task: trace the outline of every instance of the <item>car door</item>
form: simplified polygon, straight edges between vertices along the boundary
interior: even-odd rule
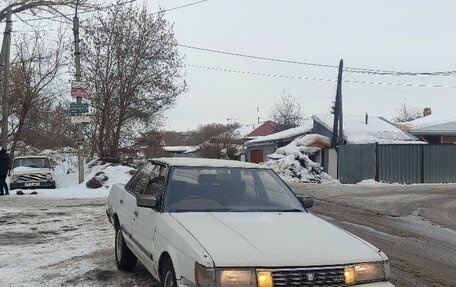
[[[153,166],[149,161],[141,167],[136,174],[132,179],[125,187],[126,192],[121,193],[118,198],[120,206],[118,213],[120,224],[125,236],[127,242],[131,244],[133,242],[132,238],[132,234],[133,222],[135,220],[136,200],[136,196],[141,193],[146,187],[152,172]]]
[[[157,222],[160,216],[162,200],[165,188],[168,169],[163,165],[155,164],[149,181],[146,188],[141,193],[154,195],[157,199],[157,207],[153,209],[151,208],[140,207],[136,206],[135,213],[135,218],[133,222],[133,231],[132,229],[133,236],[138,246],[141,250],[141,258],[143,263],[151,272],[155,277],[158,271],[154,269],[154,261],[158,260],[155,251],[154,239],[156,230]]]

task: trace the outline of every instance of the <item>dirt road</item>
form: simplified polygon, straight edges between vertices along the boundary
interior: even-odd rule
[[[315,201],[313,212],[366,240],[383,250],[390,257],[392,268],[392,281],[396,286],[419,287],[423,286],[438,287],[444,286],[451,287],[456,286],[456,185],[416,185],[412,186],[394,185],[363,186],[357,185],[325,185],[291,184],[296,193],[314,197]]]
[[[0,197],[0,270],[1,286],[158,286],[149,273],[139,264],[133,273],[119,272],[114,265],[113,249],[114,233],[106,218],[104,206],[105,199],[46,199],[29,195]],[[367,240],[383,250],[389,255],[392,264],[393,282],[398,286],[418,287],[423,286],[456,286],[456,234],[455,230],[456,218],[456,189],[455,185],[424,187],[382,186],[314,185],[292,184],[296,193],[312,195],[316,200],[313,212]]]

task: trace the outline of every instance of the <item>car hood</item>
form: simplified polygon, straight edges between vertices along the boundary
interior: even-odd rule
[[[245,267],[293,267],[335,265],[362,262],[379,261],[383,260],[381,252],[368,243],[337,227],[309,213],[280,213],[270,212],[258,213],[232,212],[228,213],[192,212],[190,213],[173,213],[172,215],[182,226],[188,230],[209,254],[214,262],[215,266],[224,267],[234,266]]]

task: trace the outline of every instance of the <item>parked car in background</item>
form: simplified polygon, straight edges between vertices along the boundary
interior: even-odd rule
[[[49,157],[41,156],[20,156],[22,157],[17,157],[13,160],[12,165],[10,172],[10,189],[13,190],[19,188],[35,188],[39,187],[48,188],[54,188],[56,187],[54,175],[54,171],[50,163]]]
[[[214,287],[235,286],[248,287],[313,286],[339,286],[392,287],[389,282],[390,270],[388,258],[382,251],[363,240],[313,215],[308,210],[314,202],[309,197],[297,197],[273,170],[261,165],[235,161],[181,158],[161,158],[147,161],[126,185],[116,184],[111,188],[107,203],[107,215],[115,230],[115,256],[118,269],[132,271],[138,259],[164,287],[183,287],[187,286]]]

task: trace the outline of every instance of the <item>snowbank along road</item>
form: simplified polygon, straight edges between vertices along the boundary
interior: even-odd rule
[[[26,195],[20,196],[13,195],[8,197],[0,197],[0,286],[160,286],[140,264],[130,273],[118,271],[114,262],[114,232],[105,215],[105,197],[72,199]],[[411,286],[456,287],[456,185],[411,186],[391,185],[313,185],[296,183],[291,185],[297,194],[312,195],[316,200],[313,212],[332,222],[369,241],[387,253],[391,260],[392,268],[392,282],[398,286]],[[51,191],[45,191],[46,196]]]

